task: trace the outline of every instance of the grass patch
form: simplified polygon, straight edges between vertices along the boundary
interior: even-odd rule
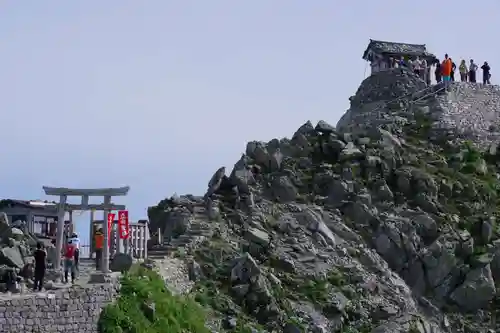
[[[157,333],[161,332],[178,333],[207,333],[211,331],[205,327],[205,311],[193,300],[187,297],[173,295],[166,287],[162,278],[156,272],[140,267],[133,270],[122,278],[122,282],[119,299],[114,303],[104,308],[99,319],[98,327],[100,333],[119,333],[123,332],[136,333]]]

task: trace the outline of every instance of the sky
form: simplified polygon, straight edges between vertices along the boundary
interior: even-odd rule
[[[0,198],[53,199],[43,195],[42,185],[85,188],[131,186],[129,195],[113,201],[127,205],[132,220],[147,217],[146,208],[175,193],[203,195],[212,174],[222,165],[230,169],[243,153],[247,141],[290,137],[303,122],[324,120],[334,125],[349,106],[348,100],[368,73],[367,63],[360,58],[370,39],[426,44],[429,50],[441,58],[446,52],[453,58],[474,58],[478,64],[489,60],[494,84],[500,51],[498,42],[500,2],[496,0],[479,0],[472,3],[458,0],[451,4],[425,0],[419,2],[384,0],[375,1],[293,0],[254,1],[214,0],[208,1],[132,0],[78,1],[56,0],[2,0],[0,4],[0,92],[2,162],[0,166]],[[84,213],[76,228],[84,234],[89,227]]]

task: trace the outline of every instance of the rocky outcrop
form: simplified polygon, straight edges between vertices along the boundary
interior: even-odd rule
[[[383,126],[394,132],[400,132],[405,125],[423,118],[433,130],[431,133],[432,137],[448,140],[458,138],[471,141],[482,149],[489,149],[493,146],[495,150],[500,138],[500,86],[461,82],[452,82],[447,94],[442,91],[443,85],[428,86],[414,74],[406,70],[394,69],[373,74],[362,82],[355,95],[350,98],[351,106],[341,118],[336,126],[338,131],[359,133],[378,126]]]
[[[426,83],[413,73],[404,69],[395,69],[387,71],[376,72],[363,81],[354,96],[350,97],[350,107],[338,122],[336,127],[339,132],[361,132],[367,129],[382,125],[388,126],[392,125],[398,128],[407,123],[409,118],[413,118],[413,114],[410,109],[411,102],[415,101],[433,91],[434,87],[428,87]],[[432,100],[434,96],[430,94],[425,100]]]
[[[167,239],[171,250],[188,260],[191,279],[196,283],[192,293],[202,304],[208,305],[227,331],[247,326],[251,331],[316,332],[421,332],[494,332],[500,330],[496,320],[500,303],[497,288],[500,282],[500,234],[497,223],[500,194],[500,157],[495,150],[484,151],[458,137],[446,141],[434,125],[437,119],[446,120],[443,101],[454,91],[443,96],[420,91],[439,91],[439,87],[428,87],[412,74],[399,71],[378,73],[365,81],[351,101],[350,115],[343,118],[335,128],[322,120],[315,126],[309,122],[304,124],[288,139],[248,143],[245,152],[228,175],[222,167],[213,174],[204,197],[184,196],[170,198],[151,208],[150,212],[182,211],[189,224],[182,233]],[[368,104],[385,103],[364,127],[355,124],[365,117],[360,110]],[[208,231],[198,242],[193,242],[192,225],[201,226]],[[390,99],[408,95],[413,96],[412,103],[386,103]],[[175,224],[176,218],[163,216],[162,225]],[[395,80],[400,83],[390,84],[383,80]]]
[[[33,277],[33,252],[36,247],[37,241],[30,233],[26,231],[24,222],[20,221],[15,221],[10,224],[6,213],[0,213],[0,292],[12,291],[13,292],[20,292],[21,287],[20,284],[22,278],[29,279]]]

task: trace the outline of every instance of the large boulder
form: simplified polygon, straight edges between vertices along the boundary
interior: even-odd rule
[[[112,257],[109,267],[111,271],[116,272],[125,272],[129,271],[133,263],[133,259],[131,255],[123,253],[118,253]]]

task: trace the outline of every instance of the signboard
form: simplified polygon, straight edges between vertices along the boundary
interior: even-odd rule
[[[108,246],[112,245],[111,244],[111,233],[113,225],[114,217],[115,219],[115,214],[113,213],[108,213],[107,219],[108,227]]]
[[[118,212],[118,224],[120,239],[128,239],[129,237],[129,222],[128,211],[124,210]]]

